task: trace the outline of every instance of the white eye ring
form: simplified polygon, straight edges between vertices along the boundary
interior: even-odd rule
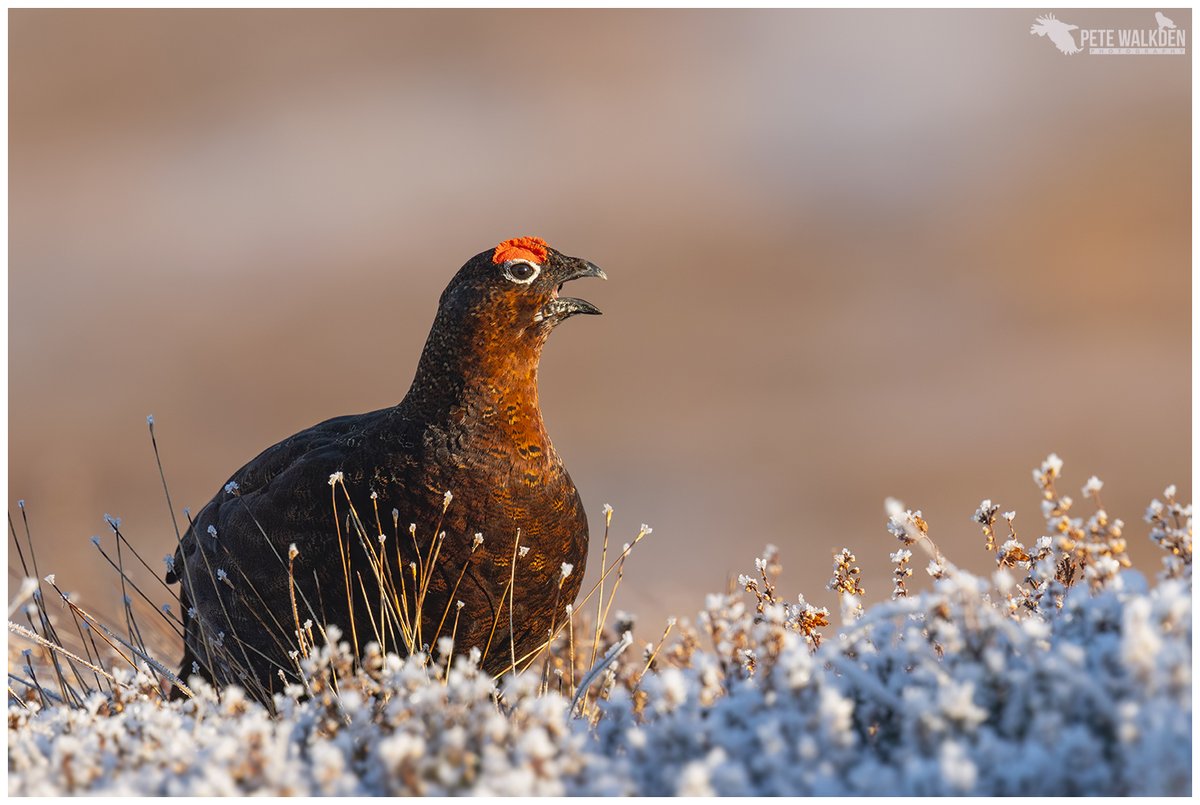
[[[541,268],[538,264],[522,259],[516,259],[507,261],[503,264],[504,276],[511,281],[518,284],[530,284],[539,276]],[[516,266],[527,266],[532,268],[532,273],[527,277],[519,278],[514,274],[513,269]]]

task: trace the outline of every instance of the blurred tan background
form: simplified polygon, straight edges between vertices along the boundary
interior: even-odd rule
[[[1190,57],[1066,57],[1029,31],[1035,12],[419,11],[14,11],[10,12],[9,512],[24,497],[46,571],[94,604],[114,605],[120,592],[88,542],[109,511],[155,563],[174,546],[144,420],[154,413],[175,507],[200,507],[238,466],[277,440],[327,417],[391,405],[404,396],[441,290],[461,262],[507,237],[530,233],[605,267],[611,281],[578,287],[606,316],[572,321],[555,333],[542,364],[542,402],[549,429],[589,508],[598,552],[603,502],[612,503],[617,546],[646,521],[655,531],[629,566],[617,606],[639,614],[639,639],[654,639],[666,614],[690,615],[772,541],[783,548],[784,592],[835,607],[825,588],[833,552],[846,544],[858,554],[872,601],[890,592],[885,496],[924,510],[934,537],[956,563],[981,571],[990,565],[971,515],[983,496],[1017,512],[1018,533],[1029,544],[1043,532],[1030,471],[1051,450],[1065,458],[1069,493],[1097,473],[1109,513],[1126,519],[1135,562],[1152,575],[1159,564],[1140,515],[1168,482],[1190,500]],[[1080,11],[1059,15],[1083,27],[1153,26],[1152,12]],[[1168,11],[1190,33],[1190,12]]]

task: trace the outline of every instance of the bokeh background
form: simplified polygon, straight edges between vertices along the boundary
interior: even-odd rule
[[[983,571],[990,563],[971,515],[983,496],[1017,512],[1018,535],[1031,544],[1043,531],[1030,470],[1053,450],[1066,460],[1064,488],[1075,495],[1090,473],[1102,477],[1107,510],[1126,519],[1134,561],[1151,574],[1159,562],[1140,515],[1169,482],[1190,500],[1190,57],[1067,57],[1029,31],[1034,11],[14,11],[10,12],[9,512],[25,498],[43,569],[94,606],[115,609],[120,589],[88,541],[111,512],[154,562],[175,544],[144,421],[153,413],[176,510],[201,506],[237,467],[275,441],[327,417],[393,405],[404,395],[443,285],[466,258],[516,234],[534,234],[605,267],[611,281],[577,286],[606,316],[572,321],[554,335],[542,363],[542,404],[550,432],[582,493],[596,537],[588,584],[596,577],[603,502],[612,503],[617,546],[648,522],[655,530],[628,567],[617,606],[639,614],[638,638],[654,639],[668,614],[689,615],[772,542],[783,549],[783,592],[835,607],[825,586],[837,548],[857,552],[871,601],[890,591],[885,496],[923,510],[938,543],[957,564]],[[1060,16],[1083,27],[1153,27],[1152,11],[1079,10]],[[1190,34],[1190,12],[1168,12]]]

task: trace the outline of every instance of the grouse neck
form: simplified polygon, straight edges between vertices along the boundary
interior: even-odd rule
[[[506,420],[513,426],[522,420],[526,429],[530,426],[542,431],[537,385],[539,363],[544,339],[529,339],[525,333],[515,340],[496,335],[471,337],[456,328],[439,327],[436,321],[420,358],[411,388],[401,405],[410,416],[429,422],[445,421],[453,416],[460,419],[465,412],[481,420]]]

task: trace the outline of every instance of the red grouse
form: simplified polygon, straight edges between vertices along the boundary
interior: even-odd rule
[[[166,581],[178,582],[186,632],[181,677],[198,674],[219,685],[240,684],[262,699],[297,675],[298,659],[322,639],[324,625],[336,625],[360,652],[371,641],[398,653],[437,649],[439,638],[453,636],[456,655],[477,647],[485,669],[497,675],[537,650],[578,594],[587,554],[588,525],[579,494],[546,433],[539,407],[537,377],[540,354],[551,331],[569,316],[601,312],[587,301],[558,295],[564,282],[584,277],[606,277],[595,264],[559,253],[537,237],[512,239],[467,261],[446,287],[409,391],[396,407],[327,420],[273,445],[236,472],[191,523],[174,556]]]

